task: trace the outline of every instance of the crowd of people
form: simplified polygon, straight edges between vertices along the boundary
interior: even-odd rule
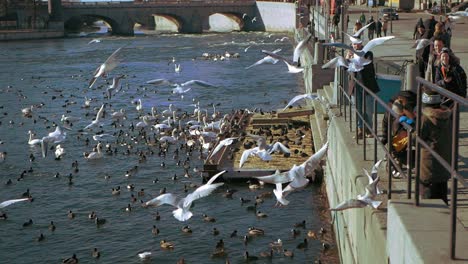
[[[382,123],[383,135],[381,139],[382,143],[388,146],[392,145],[392,154],[403,168],[414,168],[414,156],[412,158],[412,164],[407,164],[407,156],[408,136],[403,124],[405,123],[410,126],[416,126],[416,118],[421,120],[421,129],[419,135],[429,146],[450,164],[451,160],[452,134],[452,110],[454,103],[452,99],[445,97],[423,86],[421,116],[416,116],[416,107],[417,103],[416,94],[411,91],[401,91],[390,100],[389,105],[399,117],[395,118],[387,113],[384,117]],[[463,98],[467,96],[467,77],[459,59],[450,48],[453,28],[448,16],[437,21],[433,15],[427,19],[419,19],[415,26],[413,39],[419,43],[416,53],[416,60],[419,76]],[[422,198],[433,199],[441,199],[447,204],[447,183],[450,178],[450,174],[428,150],[422,147],[420,158],[420,193]],[[368,21],[362,12],[354,27],[353,33],[358,32],[364,25],[368,25],[367,36],[370,41],[375,37],[386,36],[387,25],[379,17],[376,22],[371,15]],[[370,96],[362,96],[362,87],[353,83],[350,86],[350,93],[355,95],[356,105],[366,123],[372,127],[372,103]],[[364,66],[363,70],[354,73],[357,80],[364,84],[371,92],[378,93],[380,89],[375,81],[375,70],[372,62]],[[372,133],[366,130],[363,121],[358,118],[358,138],[372,137]],[[362,41],[351,44],[355,50],[361,50],[363,46]],[[370,51],[365,54],[364,58],[373,61],[373,55]],[[366,111],[362,114],[362,97],[366,102]],[[392,172],[394,177],[400,176],[396,170]],[[409,152],[414,155],[414,149]],[[363,38],[362,31],[359,38]],[[353,58],[351,54],[347,59]]]
[[[437,21],[433,15],[425,20],[419,18],[414,28],[413,39],[418,41],[419,45],[416,52],[416,62],[418,66],[418,75],[423,78],[463,98],[467,96],[467,77],[459,59],[450,48],[452,35],[452,24],[448,16]],[[452,99],[444,97],[429,89],[424,89],[422,97],[421,130],[419,136],[435,151],[450,164],[451,160],[452,134],[452,108],[454,103]],[[400,117],[397,121],[386,116],[383,123],[384,137],[383,142],[387,143],[387,134],[391,133],[394,155],[402,165],[406,165],[407,153],[406,145],[401,142],[405,135],[401,136],[402,130],[400,124],[404,122],[414,127],[417,116],[415,115],[416,95],[409,91],[401,91],[391,102],[392,107]],[[420,191],[422,198],[442,199],[447,204],[447,183],[450,178],[450,174],[427,149],[421,148],[420,169]],[[387,123],[391,122],[391,132],[387,131]],[[397,171],[393,175],[398,176]]]

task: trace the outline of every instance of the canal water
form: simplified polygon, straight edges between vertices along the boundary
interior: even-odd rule
[[[200,185],[202,181],[196,169],[203,165],[196,150],[189,156],[181,149],[178,157],[174,157],[175,146],[170,147],[167,155],[158,155],[159,149],[138,139],[138,132],[130,130],[131,124],[136,125],[139,116],[148,113],[153,105],[160,112],[173,104],[179,113],[194,113],[193,101],[200,101],[200,107],[213,115],[213,105],[224,115],[234,109],[260,109],[268,111],[283,107],[286,101],[303,91],[301,76],[288,73],[284,63],[258,65],[247,70],[245,68],[263,57],[261,50],[282,49],[281,54],[292,57],[293,43],[274,41],[285,35],[279,34],[253,33],[232,33],[226,34],[141,36],[132,38],[102,37],[100,42],[89,44],[92,38],[80,38],[0,43],[0,152],[7,152],[6,158],[0,162],[0,201],[18,198],[28,189],[35,201],[18,203],[2,209],[8,216],[8,220],[0,220],[0,263],[59,263],[75,253],[81,263],[142,263],[137,254],[144,251],[152,252],[152,258],[145,263],[174,263],[182,257],[189,263],[224,263],[226,258],[211,258],[218,240],[223,239],[228,259],[233,263],[242,262],[245,250],[258,257],[261,251],[268,251],[270,242],[282,239],[285,249],[295,252],[292,259],[275,252],[274,263],[313,263],[322,253],[322,240],[310,239],[306,250],[295,248],[312,231],[318,233],[323,224],[319,217],[318,188],[311,186],[288,197],[291,202],[287,207],[274,207],[275,198],[266,198],[257,208],[269,216],[261,219],[247,209],[259,194],[272,191],[272,185],[252,191],[244,182],[226,184],[211,195],[196,201],[192,209],[194,216],[186,222],[179,222],[172,215],[173,208],[167,204],[157,208],[142,208],[139,200],[148,201],[164,188],[169,192],[185,197],[184,185]],[[105,142],[119,151],[90,162],[83,157],[83,152],[91,152],[95,144],[90,131],[80,132],[95,116],[97,109],[106,102],[104,127],[93,130],[113,134],[121,130],[125,133],[115,142]],[[28,130],[34,131],[36,138],[41,138],[54,130],[54,123],[59,125],[62,114],[79,118],[67,132],[66,140],[60,144],[67,152],[61,160],[55,160],[53,149],[42,159],[40,146],[28,146]],[[87,89],[89,80],[96,68],[119,47],[122,47],[121,62],[108,77],[124,74],[121,91],[109,99],[104,98],[107,82],[100,77],[93,89]],[[147,85],[148,80],[163,78],[179,83],[195,79],[211,83],[213,87],[194,87],[183,96],[171,94],[172,87]],[[110,113],[125,109],[127,116],[122,127],[114,128],[111,124]],[[226,52],[239,54],[239,58],[230,58],[215,61],[200,59],[203,53],[222,54]],[[251,225],[265,230],[265,235],[253,238],[246,244],[243,237]],[[98,227],[87,215],[94,210],[98,217],[106,219],[106,223]],[[184,177],[184,168],[176,163],[190,158],[189,178]],[[173,242],[176,247],[170,251],[162,250],[159,245],[161,240]],[[34,104],[32,118],[23,117],[21,110]],[[295,228],[301,233],[292,236],[293,225],[304,220],[307,226]],[[227,188],[237,190],[231,200],[222,196]],[[141,99],[144,112],[138,112],[132,101]],[[203,213],[216,218],[216,223],[203,222]],[[94,247],[101,251],[101,258],[94,260],[91,254]],[[188,224],[194,231],[190,234],[182,233],[181,228]],[[112,195],[112,188],[121,187],[121,195]],[[172,58],[180,67],[180,73],[175,72]],[[158,235],[152,235],[153,224],[160,230]],[[55,232],[48,229],[51,220],[56,225]],[[91,99],[90,108],[84,107],[86,98]],[[70,209],[76,216],[72,219],[66,217]],[[240,197],[253,201],[241,205]],[[78,161],[78,171],[71,167],[74,161]],[[43,241],[36,241],[41,233],[46,237]],[[130,183],[136,187],[133,191],[126,188]],[[213,227],[220,231],[219,235],[213,235]],[[31,218],[33,225],[23,226]],[[146,161],[137,155],[144,152]],[[142,197],[136,192],[144,188]],[[155,133],[147,128],[147,135]],[[237,237],[230,236],[237,229]],[[130,204],[132,211],[124,210]],[[132,176],[125,176],[130,169]],[[154,219],[157,212],[161,219]],[[133,194],[137,201],[132,201]]]

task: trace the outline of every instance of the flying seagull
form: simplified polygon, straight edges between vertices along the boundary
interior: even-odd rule
[[[124,46],[119,48],[111,54],[104,63],[99,66],[95,71],[93,76],[90,81],[89,86],[88,88],[92,88],[92,87],[95,83],[99,77],[104,77],[112,70],[119,65],[120,61],[119,55],[121,51]]]
[[[308,99],[313,100],[318,99],[318,96],[315,94],[307,94],[309,93],[305,94],[298,95],[292,98],[288,103],[283,109],[283,111],[287,109],[287,108],[295,103],[300,100],[304,99]]]
[[[266,138],[259,136],[249,134],[249,135],[257,140],[257,147],[255,147],[251,149],[244,150],[244,151],[241,157],[239,165],[240,169],[247,160],[249,156],[256,156],[260,158],[265,161],[268,161],[272,159],[272,158],[271,154],[276,151],[280,151],[284,153],[290,153],[289,149],[281,143],[280,142],[276,142],[273,144],[267,144],[266,142]]]
[[[385,36],[387,37],[383,37],[375,38],[369,41],[362,49],[363,50],[356,50],[351,46],[344,44],[340,42],[329,43],[325,43],[322,45],[327,46],[332,46],[340,48],[345,49],[351,50],[352,52],[360,57],[362,57],[369,51],[376,46],[380,45],[387,41],[392,39],[396,37],[393,36]]]
[[[348,72],[358,72],[364,69],[364,66],[370,64],[372,61],[356,55],[351,59],[347,60],[342,57],[343,56],[338,56],[326,63],[322,66],[322,69],[331,68],[335,68],[341,66],[342,66],[348,69]]]
[[[253,64],[245,68],[245,69],[249,69],[255,66],[257,66],[264,63],[276,64],[279,60],[272,57],[273,56],[268,55],[263,58],[259,60]],[[281,51],[281,49],[277,49],[271,52],[275,54]]]
[[[173,215],[177,220],[182,221],[186,221],[191,218],[193,214],[190,210],[190,208],[195,200],[205,197],[209,195],[217,188],[223,185],[225,183],[212,183],[220,176],[227,171],[223,171],[213,176],[206,184],[199,187],[193,192],[189,194],[184,198],[177,197],[174,194],[168,193],[163,194],[145,203],[143,206],[159,206],[163,204],[168,204],[178,208],[173,211]]]

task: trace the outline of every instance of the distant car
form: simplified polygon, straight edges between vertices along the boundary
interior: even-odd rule
[[[381,17],[386,16],[390,18],[392,20],[399,20],[399,16],[397,12],[396,13],[396,9],[392,8],[383,8],[382,10],[381,8],[380,15]]]
[[[451,12],[463,11],[467,9],[468,7],[468,1],[464,2],[463,2],[451,8]]]

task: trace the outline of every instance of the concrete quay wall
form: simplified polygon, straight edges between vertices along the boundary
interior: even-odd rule
[[[268,2],[257,2],[258,12],[265,27],[265,31],[272,32],[293,32],[296,27],[296,8],[294,3]],[[251,21],[245,21],[245,23],[251,23]]]

